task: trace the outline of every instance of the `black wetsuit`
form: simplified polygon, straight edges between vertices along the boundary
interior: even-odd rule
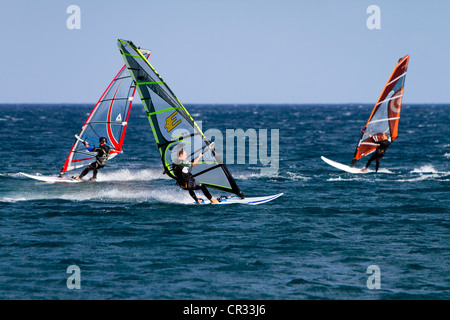
[[[110,149],[106,144],[104,144],[99,147],[90,148],[90,147],[86,148],[91,152],[97,152],[96,159],[96,161],[92,163],[87,167],[82,172],[79,177],[80,179],[86,175],[91,170],[93,170],[93,174],[92,178],[95,179],[97,178],[97,173],[99,169],[103,168],[106,164],[109,155]]]
[[[370,165],[372,161],[376,160],[376,173],[378,170],[380,161],[384,156],[386,151],[390,145],[392,143],[388,140],[376,141],[376,140],[372,138],[373,141],[379,145],[368,161],[365,167],[368,168]]]
[[[206,187],[206,186],[200,183],[197,183],[190,172],[185,173],[182,169],[186,167],[179,164],[173,163],[172,166],[172,170],[177,179],[177,184],[182,188],[189,191],[190,196],[198,203],[198,199],[194,191],[197,190],[201,190],[208,199],[211,200],[212,196]]]

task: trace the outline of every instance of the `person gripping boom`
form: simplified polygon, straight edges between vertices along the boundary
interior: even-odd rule
[[[90,181],[96,181],[97,177],[98,170],[103,168],[106,164],[109,155],[110,149],[107,145],[107,139],[104,137],[99,137],[99,147],[91,148],[89,142],[83,140],[83,143],[86,147],[89,152],[96,152],[97,154],[95,157],[96,161],[92,163],[82,171],[80,175],[71,177],[76,180],[81,180],[89,171],[93,170],[93,175],[90,179]]]
[[[374,136],[370,135],[369,136],[373,142],[379,145],[368,161],[364,168],[362,168],[362,172],[366,172],[372,161],[376,160],[376,169],[375,171],[377,172],[379,167],[380,161],[384,156],[391,143],[389,136],[385,133],[381,134],[381,138],[380,139],[378,134]]]
[[[208,190],[205,185],[196,182],[193,176],[189,171],[189,168],[195,167],[200,159],[203,155],[202,153],[192,162],[187,160],[187,153],[183,148],[178,152],[178,156],[176,160],[172,165],[172,170],[177,180],[177,184],[183,189],[188,190],[191,197],[199,204],[203,201],[197,197],[194,190],[201,190],[206,197],[210,200],[212,204],[216,204],[220,202],[217,199],[213,198]]]

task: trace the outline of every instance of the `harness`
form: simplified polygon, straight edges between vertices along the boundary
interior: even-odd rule
[[[101,166],[105,166],[108,159],[110,148],[107,146],[105,145],[98,148],[99,149],[102,151],[102,155],[99,155],[99,152],[97,152],[96,160],[97,164]]]
[[[387,140],[385,140],[381,142],[379,146],[376,150],[376,153],[381,156],[385,156],[384,155],[387,149],[390,145],[390,142]]]
[[[176,184],[180,187],[186,190],[195,186],[195,182],[193,177],[191,173],[190,172],[186,173],[183,172],[183,166],[173,163],[172,163],[171,167],[174,174],[176,178]]]

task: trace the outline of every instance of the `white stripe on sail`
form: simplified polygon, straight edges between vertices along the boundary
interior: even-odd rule
[[[389,101],[403,96],[403,94],[401,95],[397,95],[390,98],[382,101],[375,105],[377,106],[387,101]]]
[[[375,120],[370,122],[369,125],[374,123],[379,122],[393,120],[399,119],[401,117],[392,117],[394,118],[390,118]]]
[[[369,145],[378,146],[378,144],[370,142],[361,142],[361,145],[365,144],[363,145]]]
[[[407,72],[404,72],[403,74],[398,77],[387,84],[386,86],[388,86],[402,77],[406,75]]]

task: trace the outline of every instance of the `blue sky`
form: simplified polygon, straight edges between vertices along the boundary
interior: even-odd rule
[[[450,31],[450,1],[403,1],[355,0],[351,1],[251,0],[126,0],[69,0],[16,0],[0,2],[0,32],[3,44],[0,54],[3,71],[0,80],[0,103],[95,103],[123,63],[116,45],[117,38],[129,39],[139,46],[152,50],[151,62],[183,103],[375,103],[397,60],[408,53],[411,57],[406,81],[404,103],[450,103]],[[73,3],[81,8],[81,30],[69,30],[65,24],[69,16],[65,10]],[[369,5],[378,5],[381,10],[381,30],[369,30],[365,24],[369,16],[365,11]]]

